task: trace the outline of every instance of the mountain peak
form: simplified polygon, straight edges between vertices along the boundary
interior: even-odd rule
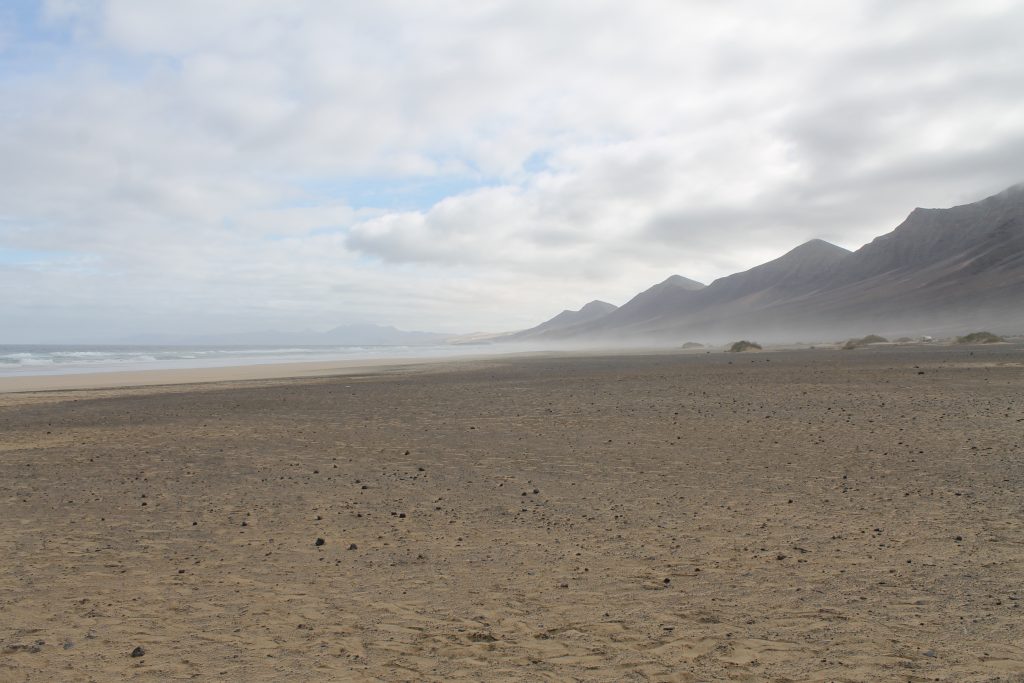
[[[803,243],[785,254],[782,258],[819,259],[834,259],[838,257],[842,257],[852,253],[847,249],[820,239],[815,238]]]
[[[694,280],[675,274],[664,280],[661,284],[680,288],[692,291],[697,291],[704,288],[705,285]]]
[[[520,341],[548,333],[555,332],[601,318],[617,309],[615,305],[599,300],[593,300],[577,310],[566,309],[554,317],[532,328],[508,335],[502,338],[507,341]]]

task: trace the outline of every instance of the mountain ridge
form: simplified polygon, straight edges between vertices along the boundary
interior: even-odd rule
[[[719,278],[706,286],[675,275],[640,293],[615,310],[585,323],[543,331],[539,336],[550,341],[628,342],[643,339],[660,342],[701,336],[719,338],[740,334],[766,339],[870,331],[930,332],[946,330],[959,332],[980,327],[1006,325],[1024,328],[1024,182],[979,201],[947,208],[916,208],[894,229],[851,251],[817,238],[807,241],[777,258],[744,271]]]

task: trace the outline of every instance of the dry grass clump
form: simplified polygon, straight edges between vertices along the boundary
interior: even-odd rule
[[[762,350],[762,346],[753,341],[741,340],[732,344],[729,351],[734,353],[738,352],[757,351]]]

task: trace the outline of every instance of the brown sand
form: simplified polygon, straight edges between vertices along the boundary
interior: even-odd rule
[[[967,681],[1024,681],[1024,351],[1002,348],[914,349],[493,360],[445,365],[414,373],[0,396],[0,681],[223,680]]]

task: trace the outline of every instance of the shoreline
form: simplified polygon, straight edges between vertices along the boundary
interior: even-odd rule
[[[449,356],[402,356],[340,360],[266,363],[212,367],[109,370],[38,375],[0,376],[0,395],[54,391],[97,390],[183,385],[215,384],[269,380],[304,380],[361,374],[380,375],[401,370],[423,370],[428,367],[447,366],[454,368],[471,363],[524,358],[584,357],[594,355],[673,354],[679,350],[651,348],[647,349],[532,350],[510,349],[488,353],[471,353]]]
[[[152,386],[218,383],[264,380],[309,379],[365,373],[381,374],[391,369],[493,359],[497,355],[503,356],[512,354],[471,355],[436,358],[401,357],[328,361],[289,362],[198,368],[182,368],[135,370],[113,370],[59,374],[12,376],[0,377],[0,394],[10,394],[49,391],[128,388]]]
[[[609,347],[572,349],[508,349],[448,356],[402,356],[371,358],[262,363],[208,367],[104,370],[55,374],[0,376],[0,395],[55,391],[93,390],[246,382],[265,380],[303,380],[361,374],[379,375],[400,370],[447,366],[453,368],[470,363],[529,358],[573,358],[647,356],[652,355],[674,356],[733,355],[721,348],[686,349],[659,347]],[[782,346],[767,347],[753,355],[815,351],[841,351],[838,345]],[[879,351],[883,349],[926,352],[957,348],[948,344],[888,344],[877,344]],[[1024,347],[1018,340],[991,345],[966,345],[959,347],[965,350],[997,347],[1022,351]],[[858,352],[862,354],[872,352],[865,347]]]

